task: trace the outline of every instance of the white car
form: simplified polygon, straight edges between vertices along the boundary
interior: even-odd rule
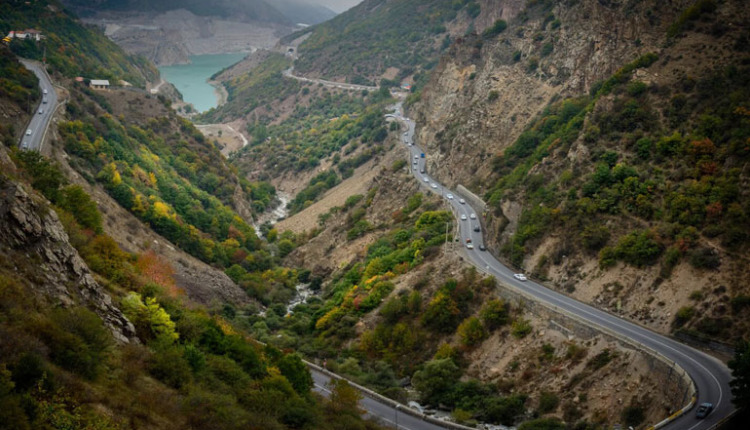
[[[414,159],[418,159],[419,157],[419,155],[414,155]]]
[[[462,197],[460,200],[459,198],[459,203],[461,204],[465,204],[466,202]]]
[[[27,129],[26,134],[28,136],[30,136],[32,134],[32,130],[31,129]]]
[[[451,199],[451,201],[454,197],[452,193],[449,193],[446,195],[447,199]]]
[[[436,184],[434,183],[432,183],[430,184],[431,188],[436,189],[438,188]]]
[[[44,113],[44,109],[39,109],[38,112],[39,114],[43,114]]]
[[[527,277],[523,274],[522,273],[518,273],[513,275],[514,278],[520,281],[524,281],[523,282],[527,281]]]
[[[460,219],[463,220],[467,220],[467,218],[465,214],[461,214]]]
[[[429,178],[427,177],[423,177],[423,180],[425,183],[429,182]]]
[[[27,149],[28,147],[28,142],[26,141],[24,141],[22,145],[22,149]]]
[[[476,214],[472,213],[470,215],[471,220],[472,219],[476,219]]]
[[[472,250],[474,249],[474,247],[472,243],[467,243],[466,246],[467,249]]]
[[[418,165],[418,161],[416,159],[413,163],[413,165]]]

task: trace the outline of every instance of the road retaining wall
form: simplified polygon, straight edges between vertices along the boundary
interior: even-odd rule
[[[533,297],[521,289],[503,284],[497,293],[504,299],[518,303],[526,310],[548,321],[548,328],[582,339],[591,339],[597,336],[602,336],[619,344],[623,347],[641,355],[645,358],[648,365],[649,378],[662,390],[661,395],[663,399],[672,400],[670,407],[674,412],[664,420],[647,429],[658,429],[685,413],[694,406],[697,392],[694,382],[688,373],[678,365],[664,356],[640,343],[608,329],[594,324],[567,311],[550,304],[539,302]]]
[[[483,213],[487,211],[487,206],[483,200],[478,196],[473,193],[462,185],[458,184],[456,190],[457,194],[464,198],[478,213]]]

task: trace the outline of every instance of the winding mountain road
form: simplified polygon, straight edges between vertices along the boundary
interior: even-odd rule
[[[721,421],[734,412],[729,384],[731,377],[729,369],[717,359],[672,339],[561,294],[531,280],[521,281],[513,277],[514,271],[501,263],[488,252],[479,250],[479,246],[484,244],[483,231],[475,232],[473,227],[480,224],[478,219],[472,219],[472,214],[480,218],[483,214],[468,203],[460,203],[457,193],[446,188],[427,173],[422,173],[426,167],[426,160],[420,156],[425,152],[414,142],[415,123],[402,115],[399,104],[393,116],[403,122],[408,127],[402,139],[409,149],[410,161],[414,160],[412,172],[422,186],[446,199],[458,217],[460,243],[463,247],[467,239],[471,239],[474,249],[464,248],[466,258],[485,273],[492,275],[504,284],[512,287],[533,300],[545,303],[564,313],[571,314],[600,328],[661,355],[686,371],[692,379],[696,388],[696,404],[711,402],[714,406],[714,412],[704,419],[698,420],[688,411],[669,422],[660,423],[663,428],[679,430],[711,430]],[[447,199],[448,192],[457,195],[452,199]],[[692,399],[686,398],[684,404]]]
[[[375,86],[369,86],[331,81],[319,79],[301,77],[293,74],[294,67],[292,66],[282,72],[283,76],[304,82],[321,84],[328,87],[350,90],[361,91],[374,91],[379,89]]]
[[[531,280],[523,281],[514,278],[514,271],[500,262],[488,252],[478,249],[484,242],[483,231],[474,231],[474,225],[480,225],[480,219],[472,219],[472,213],[479,218],[483,214],[468,203],[460,203],[458,193],[446,188],[427,173],[426,159],[422,155],[425,151],[414,142],[415,122],[403,116],[402,106],[399,102],[393,114],[386,115],[402,122],[408,128],[401,138],[408,149],[410,170],[421,185],[429,191],[441,195],[453,209],[458,219],[460,241],[461,247],[471,238],[474,249],[465,248],[464,256],[482,272],[492,275],[504,284],[513,288],[528,298],[547,304],[559,312],[568,314],[585,321],[603,331],[625,339],[637,346],[652,351],[686,371],[695,385],[695,399],[683,398],[682,403],[688,406],[682,414],[676,413],[650,428],[663,428],[673,430],[711,430],[717,428],[723,420],[735,412],[729,385],[731,373],[724,363],[709,355],[665,336],[564,295]],[[397,416],[399,410],[366,397],[362,405],[370,414],[378,416],[392,424],[389,417]],[[376,87],[364,87],[316,79],[303,78],[293,75],[293,66],[283,72],[285,77],[339,88],[372,90]],[[712,403],[715,409],[707,418],[698,420],[692,412],[692,406],[706,402]],[[404,424],[400,422],[397,427],[403,429],[437,429],[441,426],[418,420],[414,423]],[[317,387],[319,379],[328,377],[313,371]],[[447,198],[449,193],[456,196],[451,199]]]
[[[21,63],[38,77],[42,100],[39,105],[35,110],[30,122],[19,143],[19,147],[23,150],[30,150],[41,151],[46,133],[58,103],[58,97],[50,79],[43,67],[43,65],[34,61],[23,59],[19,59]],[[43,94],[46,90],[47,94]]]

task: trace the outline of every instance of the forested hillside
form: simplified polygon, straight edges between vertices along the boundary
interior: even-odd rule
[[[3,102],[0,106],[0,110],[3,114],[0,118],[0,141],[7,146],[15,145],[17,137],[24,131],[22,125],[40,98],[40,91],[38,85],[38,80],[34,74],[23,66],[6,46],[0,46],[0,96]]]
[[[275,267],[276,246],[260,241],[247,221],[235,212],[242,201],[251,201],[254,211],[263,211],[273,197],[273,187],[240,180],[214,147],[188,122],[178,117],[163,101],[139,91],[95,92],[66,77],[90,74],[112,67],[112,74],[98,77],[143,77],[123,53],[100,34],[82,28],[50,3],[0,5],[13,19],[2,23],[13,28],[35,25],[47,35],[48,64],[58,84],[65,87],[66,102],[44,154],[16,149],[13,130],[3,124],[4,138],[0,153],[0,338],[0,428],[201,429],[376,429],[375,425],[362,420],[357,406],[358,394],[343,382],[330,387],[334,399],[329,402],[312,392],[312,377],[298,355],[256,343],[248,335],[235,303],[213,301],[208,308],[192,301],[176,280],[173,263],[157,252],[156,242],[126,245],[141,251],[127,252],[113,239],[131,218],[116,220],[109,196],[172,243],[219,268],[235,264],[252,275],[246,286],[249,295],[270,285],[293,288],[299,271]],[[24,124],[33,113],[23,108],[38,96],[37,80],[16,61],[10,51],[2,47],[0,107]],[[80,42],[63,49],[53,43],[73,36]],[[18,52],[45,52],[34,45],[14,46]],[[257,306],[247,299],[241,312],[257,312]],[[88,191],[108,193],[94,201]],[[216,270],[205,264],[203,271]]]
[[[400,0],[396,1],[366,0],[357,6],[327,22],[286,37],[287,41],[306,34],[310,35],[299,47],[300,58],[296,63],[296,69],[300,74],[331,79],[340,79],[357,84],[379,84],[382,77],[397,84],[403,79],[432,68],[441,53],[457,35],[462,34],[472,26],[472,20],[480,14],[479,2],[471,0],[428,0]],[[390,68],[394,71],[384,76]]]
[[[72,18],[57,0],[44,0],[29,2],[18,0],[11,0],[0,3],[0,33],[5,35],[12,30],[24,30],[32,28],[42,32],[45,37],[40,43],[30,40],[13,40],[10,44],[10,48],[16,55],[41,61],[45,55],[47,62],[53,71],[68,77],[83,76],[90,79],[110,79],[115,83],[122,79],[138,86],[144,86],[145,82],[156,78],[157,72],[154,66],[141,58],[128,55],[97,30],[86,27]]]

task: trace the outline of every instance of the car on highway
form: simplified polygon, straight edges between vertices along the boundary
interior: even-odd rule
[[[452,200],[454,197],[452,193],[447,193],[449,194],[446,194],[447,199],[448,199]]]
[[[436,184],[434,183],[432,183],[430,184],[431,188],[436,189],[438,188]]]
[[[460,200],[459,198],[459,203],[461,204],[465,204],[466,202],[462,197]]]
[[[48,90],[45,88],[44,90],[43,88],[43,93],[44,95],[48,94]]]
[[[521,273],[517,273],[513,275],[514,278],[520,281],[524,281],[523,282],[527,281],[527,277],[523,274]]]
[[[476,219],[476,215],[475,213],[471,213],[470,216],[471,219]]]
[[[479,225],[474,225],[473,230],[475,232],[480,232],[480,228]]]
[[[418,159],[420,157],[418,155],[414,155],[414,159]]]
[[[418,165],[418,161],[416,160],[414,160],[413,163],[413,165],[416,165],[414,166]]]
[[[486,247],[482,244],[479,244],[478,249],[481,251],[486,251]]]
[[[27,129],[26,134],[28,136],[30,136],[32,134],[32,130],[31,129]]]
[[[713,408],[713,404],[711,403],[703,403],[697,408],[696,413],[696,418],[701,419],[705,418],[706,417],[712,412]]]
[[[461,214],[460,219],[463,220],[467,220],[467,218],[465,214]]]
[[[466,238],[466,243],[472,243],[472,239],[470,238]]]
[[[43,114],[44,113],[44,109],[39,109],[38,112],[39,114]]]
[[[467,249],[471,250],[475,249],[474,248],[473,244],[469,243],[467,243],[466,246]]]
[[[429,183],[429,178],[427,177],[423,177],[423,181],[427,183],[428,181]]]
[[[28,141],[24,141],[22,145],[22,149],[28,149]]]

